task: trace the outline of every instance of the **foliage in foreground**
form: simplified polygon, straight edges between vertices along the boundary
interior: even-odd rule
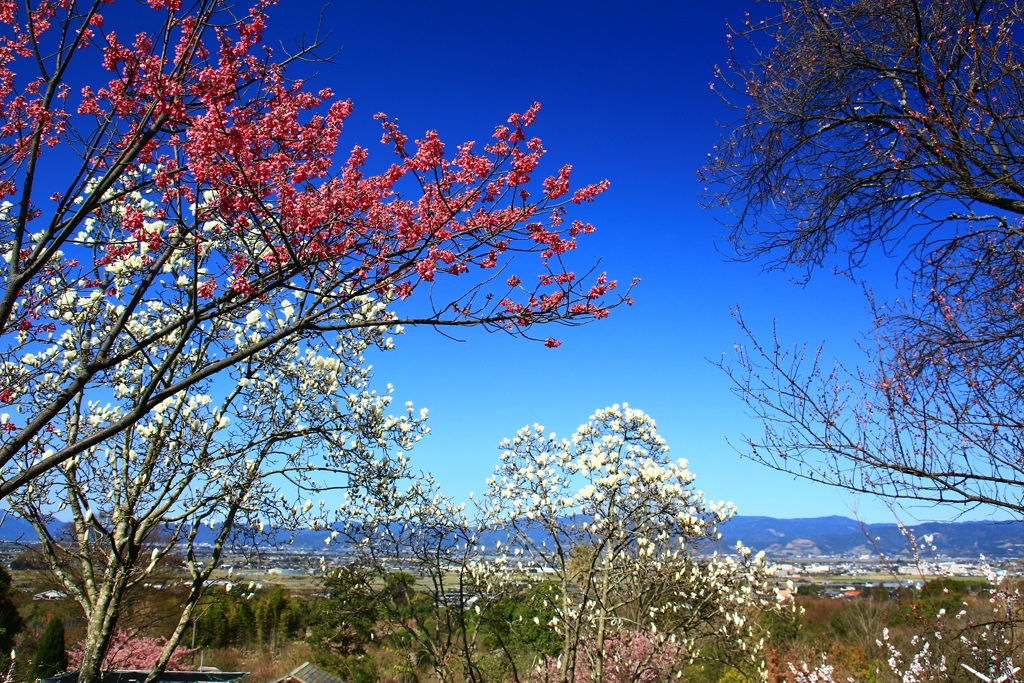
[[[350,492],[345,509],[350,523],[345,532],[360,553],[361,565],[333,575],[334,586],[344,580],[379,607],[376,616],[353,610],[334,640],[337,648],[382,617],[390,624],[387,637],[405,643],[440,681],[532,678],[539,673],[558,681],[601,680],[630,666],[619,655],[630,649],[646,652],[637,672],[661,670],[680,674],[706,656],[727,657],[751,673],[762,667],[760,614],[785,609],[786,601],[773,589],[763,556],[741,547],[734,556],[713,552],[719,525],[735,514],[732,505],[708,502],[692,486],[694,477],[684,460],[672,461],[652,419],[637,409],[618,405],[598,411],[568,439],[560,440],[537,425],[502,443],[501,462],[470,518],[465,506],[444,496],[430,477],[407,470],[387,485]],[[396,588],[394,568],[417,572],[424,600]]]
[[[288,589],[277,586],[224,585],[213,588],[199,605],[196,637],[197,651],[180,664],[188,669],[203,664],[227,670],[261,670],[269,680],[293,667],[273,666],[281,657],[297,663],[308,659],[352,682],[436,680],[435,662],[401,619],[415,619],[421,635],[435,633],[438,615],[468,629],[466,640],[475,646],[476,681],[556,680],[565,676],[557,661],[565,638],[553,625],[559,585],[548,574],[526,573],[510,590],[474,600],[467,594],[459,620],[457,572],[448,573],[446,614],[439,612],[426,572],[392,569],[367,581],[360,566],[349,565],[330,571],[323,583]],[[935,680],[969,683],[976,679],[962,665],[990,675],[1020,659],[1022,639],[1017,612],[1019,583],[992,574],[990,583],[941,577],[926,582],[921,589],[886,590],[865,586],[860,598],[830,598],[800,590],[793,609],[771,610],[755,616],[763,639],[764,678],[771,682],[819,681],[883,683]],[[681,670],[686,683],[739,683],[762,678],[745,663],[741,652],[705,641],[701,657],[691,663],[685,653],[668,647],[650,634],[628,628],[610,637],[602,673],[604,680],[665,681]],[[123,625],[142,639],[156,640],[168,620],[176,619],[174,587],[148,593],[146,601],[162,608],[125,614]],[[79,618],[71,601],[41,603],[26,600],[20,607],[28,623],[61,615],[72,624]],[[592,639],[579,645],[576,680],[590,680],[595,652]],[[19,661],[31,661],[35,648],[32,626],[18,640]],[[69,629],[71,643],[82,637],[81,627]]]

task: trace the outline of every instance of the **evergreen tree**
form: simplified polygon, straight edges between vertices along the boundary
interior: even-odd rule
[[[67,654],[65,647],[65,633],[63,623],[59,618],[52,618],[49,623],[41,639],[34,659],[30,678],[35,679],[49,677],[62,673],[68,669]]]
[[[243,645],[258,644],[256,618],[248,602],[236,602],[233,607],[230,614],[231,629],[234,634],[234,640],[237,645]]]
[[[281,586],[274,586],[268,593],[260,597],[253,611],[255,617],[257,632],[258,644],[270,646],[274,651],[278,648],[281,622],[281,617],[287,606],[288,601]]]
[[[15,636],[23,629],[24,623],[12,598],[12,578],[6,569],[0,565],[0,653],[9,652],[13,648]]]
[[[229,621],[228,607],[225,600],[218,600],[204,604],[196,620],[195,628],[194,643],[201,647],[225,647],[230,644],[231,628]]]

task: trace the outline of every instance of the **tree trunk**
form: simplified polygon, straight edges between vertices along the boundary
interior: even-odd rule
[[[117,571],[112,581],[105,581],[102,585],[89,615],[86,635],[83,645],[83,656],[79,669],[79,683],[93,683],[98,680],[102,664],[108,650],[111,636],[116,625],[117,617],[116,607],[120,605],[128,575],[122,571]]]
[[[168,663],[174,654],[189,623],[192,619],[195,608],[201,595],[201,591],[195,591],[187,598],[175,630],[165,644],[164,648],[156,663],[150,671],[144,683],[152,683],[165,671]]]
[[[601,576],[600,603],[598,607],[598,625],[595,641],[595,660],[592,664],[592,682],[599,683],[603,680],[603,667],[605,655],[605,644],[607,636],[606,626],[608,618],[607,609],[610,585],[610,565],[602,568]]]

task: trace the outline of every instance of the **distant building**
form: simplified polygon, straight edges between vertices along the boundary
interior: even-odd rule
[[[33,595],[33,600],[42,601],[48,601],[61,600],[69,597],[67,593],[62,591],[52,589],[45,591]]]

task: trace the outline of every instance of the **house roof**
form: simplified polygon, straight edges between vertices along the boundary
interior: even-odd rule
[[[318,667],[308,662],[299,666],[288,675],[277,680],[273,683],[280,683],[286,681],[293,681],[297,683],[345,683],[344,681],[324,671]]]

